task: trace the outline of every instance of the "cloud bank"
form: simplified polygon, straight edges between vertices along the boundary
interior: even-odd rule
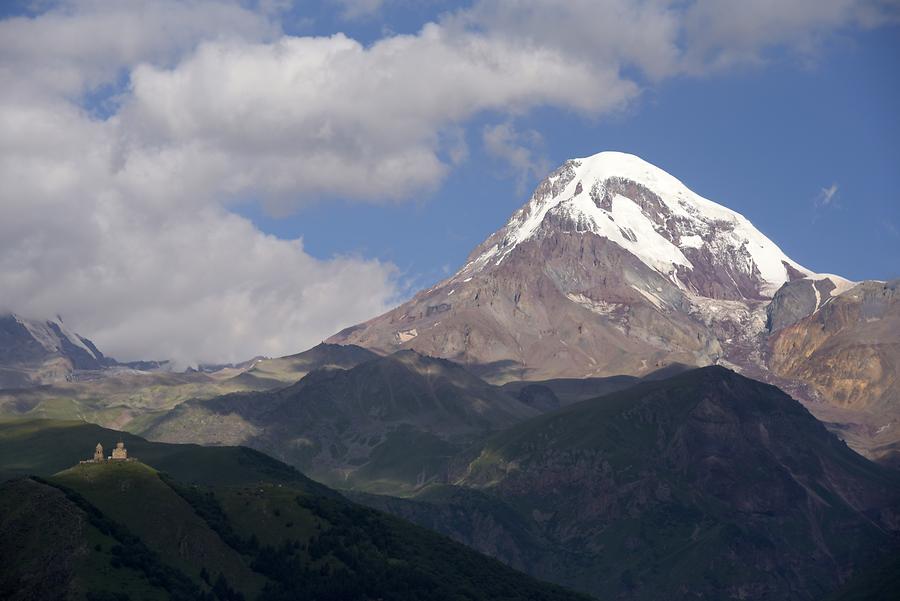
[[[240,360],[259,353],[276,355],[299,351],[341,328],[382,311],[402,294],[394,266],[360,257],[313,258],[301,242],[272,238],[232,211],[236,202],[259,201],[275,213],[333,199],[397,203],[433,191],[466,155],[466,127],[477,115],[497,115],[497,122],[481,130],[485,151],[508,162],[515,173],[537,174],[544,164],[533,148],[541,133],[518,131],[514,120],[538,107],[552,107],[593,118],[627,107],[645,88],[667,78],[711,73],[741,63],[762,64],[769,49],[786,47],[808,54],[831,31],[877,25],[897,19],[898,3],[837,0],[750,3],[698,0],[691,2],[603,0],[479,2],[446,15],[411,35],[388,35],[366,46],[340,33],[321,37],[285,35],[281,28],[284,3],[217,0],[102,1],[69,0],[35,16],[0,20],[0,300],[1,305],[28,315],[63,315],[69,324],[119,358],[172,358],[183,363]],[[348,17],[376,11],[382,2],[337,2]]]

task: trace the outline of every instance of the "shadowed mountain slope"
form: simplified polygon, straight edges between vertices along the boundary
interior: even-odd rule
[[[529,404],[536,403],[541,403],[545,410],[555,409],[562,406],[600,396],[628,388],[640,382],[641,378],[630,376],[612,376],[603,378],[563,378],[539,381],[518,381],[508,382],[501,386],[502,390]]]
[[[455,489],[425,491],[405,502],[359,497],[363,501],[438,529],[542,578],[566,584],[604,598],[669,599],[820,599],[900,542],[900,476],[863,458],[827,431],[804,407],[773,386],[756,382],[719,367],[709,367],[579,403],[530,419],[490,438],[456,458],[450,479]],[[474,504],[460,488],[479,493],[481,500]],[[480,536],[480,527],[494,530],[495,537]]]

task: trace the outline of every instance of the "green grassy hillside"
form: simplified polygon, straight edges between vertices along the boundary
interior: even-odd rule
[[[141,462],[72,465],[72,459],[52,459],[54,447],[62,456],[82,448],[75,458],[89,454],[98,439],[115,441],[121,434],[89,425],[33,421],[4,422],[0,431],[0,467],[19,476],[0,485],[0,555],[4,568],[0,584],[0,598],[147,599],[315,599],[320,601],[429,600],[523,600],[572,601],[585,598],[552,585],[544,584],[428,530],[353,503],[298,474],[291,468],[248,449],[152,443],[124,435],[127,447]],[[46,474],[64,460],[68,468],[46,477],[21,477],[28,470]]]
[[[54,475],[50,481],[77,492],[107,517],[116,523],[123,524],[148,547],[158,553],[164,563],[180,571],[199,583],[202,569],[216,567],[211,577],[216,578],[219,573],[226,575],[231,585],[249,598],[258,594],[264,583],[264,578],[251,570],[240,553],[227,545],[174,489],[160,478],[156,470],[141,462],[121,462],[115,463],[78,465]]]
[[[90,458],[97,443],[103,444],[107,455],[118,440],[124,441],[130,454],[143,462],[184,482],[206,484],[241,484],[259,481],[291,483],[296,486],[309,487],[322,491],[326,489],[310,480],[292,468],[257,451],[241,447],[205,447],[197,445],[159,443],[148,441],[138,436],[79,421],[6,418],[0,420],[0,477],[6,478],[29,474],[48,476],[71,467],[81,460]]]
[[[20,479],[0,484],[0,566],[0,598],[12,601],[44,599],[112,599],[115,592],[128,591],[130,598],[165,601],[169,596],[163,587],[149,581],[143,572],[126,566],[114,567],[119,562],[112,550],[121,544],[111,531],[57,488],[31,479]]]

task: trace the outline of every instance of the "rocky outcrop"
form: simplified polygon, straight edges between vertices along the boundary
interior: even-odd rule
[[[900,373],[900,306],[900,279],[892,282],[866,282],[827,302],[816,312],[779,331],[770,341],[771,349],[770,365],[777,375],[801,379],[811,384],[823,399],[832,404],[855,409],[895,406],[900,402],[898,377]]]
[[[778,291],[766,309],[767,317],[766,327],[769,332],[774,332],[792,324],[809,315],[817,309],[819,304],[814,282],[808,279],[800,279],[784,284]]]
[[[823,276],[818,278],[798,277],[784,284],[776,293],[766,309],[767,319],[766,327],[768,332],[772,333],[794,324],[816,311],[831,299],[851,288],[854,284],[836,276]]]
[[[900,290],[900,279],[889,282],[865,282],[825,302],[817,311],[776,332],[769,341],[769,365],[776,376],[803,381],[809,385],[820,403],[809,405],[826,422],[844,422],[836,427],[856,448],[872,457],[889,459],[897,453],[896,446],[900,439]]]

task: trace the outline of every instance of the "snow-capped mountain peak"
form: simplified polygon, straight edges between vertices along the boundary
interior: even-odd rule
[[[506,225],[477,249],[459,274],[467,276],[500,263],[519,245],[542,234],[550,227],[562,227],[570,231],[595,234],[616,243],[684,290],[703,293],[701,281],[709,278],[711,273],[732,279],[741,296],[768,298],[787,280],[815,275],[786,256],[783,251],[740,214],[695,193],[672,175],[634,155],[618,152],[603,152],[589,157],[569,160],[540,184],[528,202],[512,216]]]
[[[607,152],[566,162],[539,184],[529,200],[499,229],[474,250],[461,270],[383,315],[335,334],[328,342],[358,345],[389,353],[402,348],[479,365],[498,380],[643,374],[673,362],[694,365],[721,363],[762,377],[765,373],[766,337],[824,306],[853,284],[841,278],[811,272],[792,260],[740,214],[700,196],[671,175],[631,154]]]

